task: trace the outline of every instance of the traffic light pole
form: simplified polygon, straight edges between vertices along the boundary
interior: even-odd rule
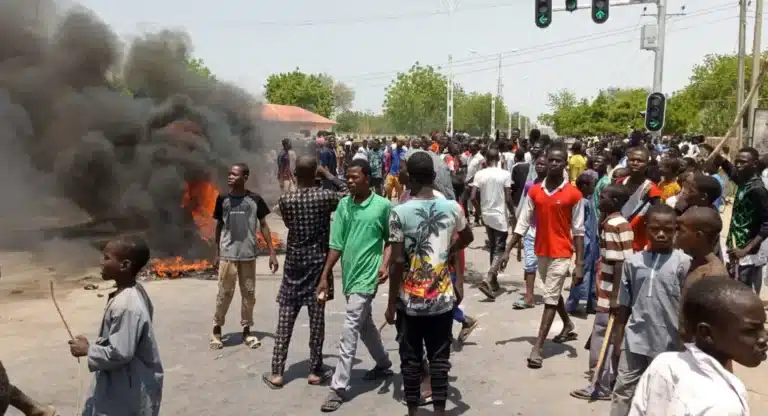
[[[653,87],[653,92],[658,92],[663,93],[662,87],[663,81],[663,67],[665,47],[666,21],[667,16],[666,11],[666,0],[657,0],[657,16],[658,38],[658,47],[655,51],[654,64]]]

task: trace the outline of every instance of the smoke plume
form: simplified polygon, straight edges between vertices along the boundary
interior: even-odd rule
[[[0,0],[0,191],[0,233],[8,240],[9,223],[17,227],[35,216],[64,216],[64,212],[52,213],[48,201],[53,197],[66,200],[93,221],[107,220],[119,227],[151,229],[151,244],[169,254],[186,254],[178,252],[195,228],[180,205],[186,182],[209,181],[221,185],[228,165],[236,161],[257,162],[263,153],[265,126],[256,118],[260,113],[259,103],[241,88],[213,80],[189,70],[185,62],[191,52],[191,41],[185,33],[169,30],[142,34],[126,44],[104,23],[86,8],[57,9],[52,1]]]

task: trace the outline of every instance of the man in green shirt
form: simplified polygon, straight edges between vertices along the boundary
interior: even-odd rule
[[[388,200],[372,192],[370,188],[371,168],[367,160],[355,159],[350,162],[347,169],[347,182],[350,194],[339,202],[331,228],[328,256],[317,289],[318,301],[325,302],[329,290],[331,270],[337,261],[341,259],[343,293],[346,298],[346,310],[338,361],[331,383],[331,392],[320,409],[324,412],[331,412],[339,409],[344,400],[343,395],[349,385],[350,376],[359,338],[364,343],[377,365],[365,374],[364,379],[374,380],[392,375],[392,365],[372,318],[372,304],[378,285],[386,281],[389,262],[390,247],[386,243],[389,236],[389,219],[391,204]]]

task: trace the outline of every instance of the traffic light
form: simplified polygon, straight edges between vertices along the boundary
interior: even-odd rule
[[[609,14],[609,0],[592,0],[592,20],[596,23],[601,24],[608,20]]]
[[[535,16],[536,20],[536,26],[540,28],[547,28],[551,24],[552,16],[552,0],[536,0],[536,12]]]
[[[575,12],[578,8],[578,0],[565,0],[565,5],[566,11],[571,12]]]
[[[645,116],[645,123],[646,129],[652,132],[657,132],[663,129],[665,120],[666,98],[663,93],[656,92],[648,95]]]

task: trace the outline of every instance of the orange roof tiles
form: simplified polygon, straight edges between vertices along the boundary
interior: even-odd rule
[[[263,120],[275,121],[293,123],[307,123],[327,125],[333,125],[338,124],[334,121],[326,118],[312,112],[299,107],[293,106],[274,104],[263,104],[261,114]]]

